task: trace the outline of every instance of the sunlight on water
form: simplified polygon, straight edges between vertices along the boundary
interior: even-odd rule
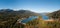
[[[26,19],[21,21],[22,23],[26,23],[26,22],[39,18],[36,16],[32,16]]]

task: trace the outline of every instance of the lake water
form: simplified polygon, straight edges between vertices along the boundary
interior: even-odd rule
[[[34,19],[37,19],[39,17],[37,16],[32,16],[28,18],[21,21],[21,23],[25,23]],[[42,15],[43,20],[48,20],[50,18],[47,16],[42,14],[41,17]]]
[[[21,21],[21,23],[25,23],[33,20],[39,18],[36,16],[32,16],[28,18]]]
[[[48,20],[50,18],[46,15],[41,15],[43,19],[44,20]]]

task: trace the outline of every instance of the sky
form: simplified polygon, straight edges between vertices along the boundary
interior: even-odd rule
[[[28,10],[39,13],[48,12],[52,12],[60,9],[60,0],[0,0],[0,9],[7,9],[7,8],[15,10],[20,10],[25,9],[23,10]]]

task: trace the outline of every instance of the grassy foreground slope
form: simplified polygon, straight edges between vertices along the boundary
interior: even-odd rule
[[[54,20],[54,22],[48,22],[47,26],[49,26],[51,28],[60,28],[60,10],[56,11],[55,11],[51,13],[47,16],[51,17],[49,18],[52,19]]]

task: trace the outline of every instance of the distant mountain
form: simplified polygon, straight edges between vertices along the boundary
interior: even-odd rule
[[[19,15],[20,17],[23,16],[27,16],[38,15],[37,13],[32,12],[28,10],[23,10],[15,11],[11,9],[1,9],[0,12],[0,14],[6,14],[6,15],[10,14],[15,15]]]
[[[40,13],[40,15],[46,15],[50,13],[48,13],[44,12],[46,13]]]
[[[0,12],[10,12],[14,10],[8,9],[1,9]]]

